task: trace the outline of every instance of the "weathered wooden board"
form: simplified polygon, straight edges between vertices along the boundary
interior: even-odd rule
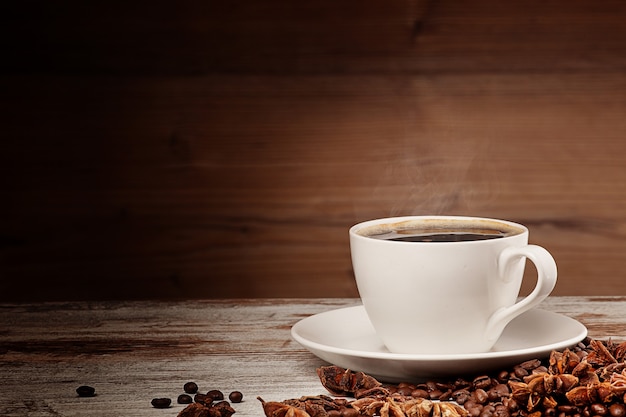
[[[30,416],[174,416],[184,407],[177,404],[166,410],[156,410],[149,405],[152,398],[161,397],[177,398],[185,382],[194,381],[205,391],[218,388],[227,394],[234,389],[244,393],[244,401],[234,407],[240,417],[263,415],[257,395],[271,401],[325,393],[314,370],[323,363],[290,338],[290,328],[299,320],[309,315],[359,303],[356,299],[259,299],[251,300],[164,302],[88,302],[0,305],[0,414],[7,417]],[[591,337],[622,339],[626,336],[626,301],[622,298],[550,297],[542,304],[542,308],[575,318],[587,326]],[[80,399],[74,390],[83,383],[96,387],[97,397]]]

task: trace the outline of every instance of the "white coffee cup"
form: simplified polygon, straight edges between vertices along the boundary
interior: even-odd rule
[[[352,260],[358,290],[367,314],[377,333],[389,351],[396,353],[421,354],[464,354],[490,351],[506,326],[513,318],[535,307],[551,293],[556,283],[557,275],[556,263],[548,251],[538,245],[528,245],[528,230],[524,225],[502,220],[473,217],[445,216],[411,216],[371,220],[353,226],[349,231]],[[413,231],[439,239],[442,234],[453,234],[458,240],[460,234],[484,234],[490,237],[480,240],[450,241],[398,241],[386,239],[393,235],[407,237]],[[537,282],[533,292],[518,301],[526,259],[533,262],[537,271]]]

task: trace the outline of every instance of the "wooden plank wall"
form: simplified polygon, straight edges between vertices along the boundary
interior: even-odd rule
[[[555,295],[626,294],[626,203],[626,3],[618,0],[523,1],[327,0],[300,2],[283,0],[183,1],[14,1],[2,6],[0,90],[0,178],[3,198],[0,207],[0,300],[117,299],[222,297],[356,297],[346,232],[353,223],[375,217],[409,214],[461,214],[498,217],[523,222],[531,228],[531,241],[549,248],[558,262],[560,278]]]

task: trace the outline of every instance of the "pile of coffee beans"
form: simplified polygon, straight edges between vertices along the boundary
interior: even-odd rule
[[[412,408],[401,408],[424,403],[429,404],[454,403],[462,408],[453,410],[457,414],[443,413],[439,414],[461,417],[626,417],[626,342],[604,341],[587,338],[574,346],[561,351],[553,350],[548,358],[527,360],[512,367],[482,375],[417,383],[381,384],[370,376],[335,366],[322,367],[317,371],[323,386],[332,393],[337,391],[356,398],[349,405],[369,416],[387,414],[391,417],[405,417],[415,415]],[[304,397],[299,400],[286,400],[281,403],[290,406],[306,403],[322,402],[325,410],[339,410],[342,417],[344,404],[322,398]],[[310,407],[313,412],[309,417],[327,417]],[[393,416],[387,411],[392,409],[396,412]],[[299,410],[287,410],[294,413]]]
[[[205,393],[198,392],[200,387],[195,382],[189,381],[183,385],[183,389],[184,393],[180,394],[177,399],[178,404],[185,404],[188,406],[177,415],[182,416],[206,415],[209,410],[212,417],[230,417],[235,413],[235,409],[231,407],[231,403],[239,403],[243,401],[243,394],[239,391],[232,391],[228,396],[229,402],[224,399],[224,393],[217,389],[210,390]],[[152,406],[156,408],[169,408],[173,402],[170,398],[154,398],[151,402]]]
[[[230,405],[232,403],[240,403],[243,399],[243,394],[239,391],[233,391],[228,395],[229,401],[226,401],[223,392],[217,389],[212,389],[204,393],[199,392],[199,387],[197,383],[190,381],[183,385],[183,393],[177,396],[177,404],[198,404],[202,406],[193,408],[194,410],[198,408],[212,408],[212,416],[221,417],[229,417],[236,412]],[[156,408],[169,408],[173,402],[170,398],[155,398],[151,400],[151,405]]]
[[[228,396],[227,402],[222,391],[215,389],[210,390],[204,394],[198,392],[199,388],[195,382],[191,381],[184,384],[183,389],[184,393],[181,393],[177,398],[177,403],[186,405],[194,403],[199,404],[206,408],[214,408],[212,415],[218,417],[229,417],[236,412],[230,405],[232,403],[239,403],[243,401],[243,394],[239,391],[232,391]],[[93,397],[96,395],[94,386],[82,385],[75,389],[79,397]],[[169,408],[172,404],[172,399],[165,397],[158,397],[151,400],[152,407],[157,408]]]

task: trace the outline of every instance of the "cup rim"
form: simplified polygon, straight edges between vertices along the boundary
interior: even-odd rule
[[[494,218],[474,216],[440,215],[406,215],[408,216],[385,217],[367,220],[357,223],[350,227],[349,234],[351,238],[380,242],[386,244],[400,244],[404,245],[408,244],[417,245],[432,245],[432,242],[403,242],[381,239],[375,239],[358,232],[366,228],[373,228],[376,226],[389,225],[390,230],[392,225],[397,225],[404,222],[425,221],[441,222],[442,220],[446,220],[452,223],[463,222],[473,222],[484,223],[486,227],[491,226],[501,225],[518,230],[512,234],[495,240],[500,242],[506,240],[530,233],[528,228],[522,224],[507,220]],[[442,242],[437,242],[437,245],[482,244],[495,241],[492,238],[485,240],[462,241]]]

